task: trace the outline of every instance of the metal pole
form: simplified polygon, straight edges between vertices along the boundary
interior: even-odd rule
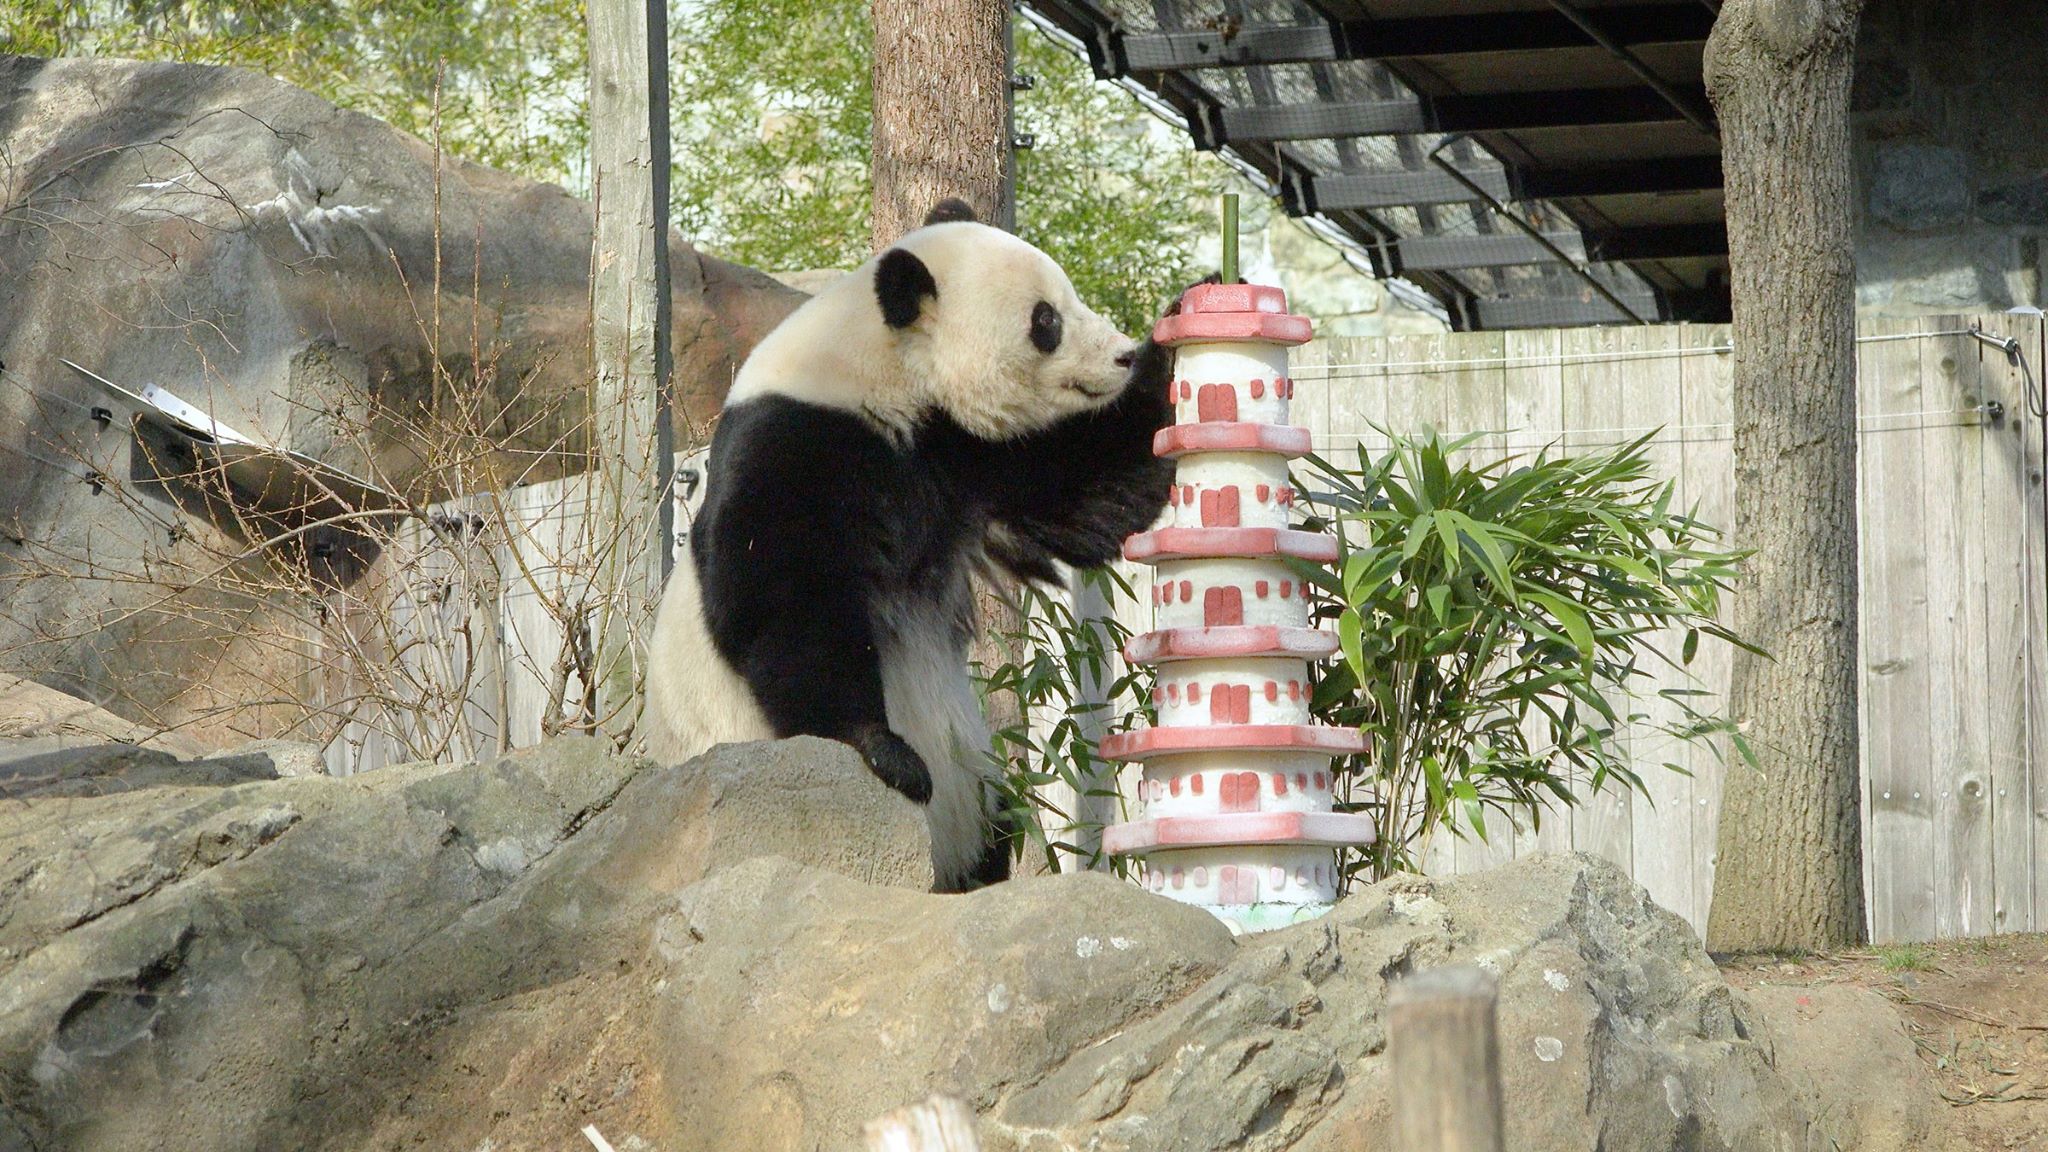
[[[1222,218],[1223,226],[1222,239],[1221,282],[1227,284],[1239,283],[1239,195],[1234,193],[1226,193],[1222,199]]]
[[[648,35],[647,53],[654,244],[654,321],[652,333],[656,414],[656,489],[659,496],[659,520],[656,547],[659,559],[659,575],[664,584],[674,564],[676,534],[676,503],[673,491],[676,449],[673,422],[672,289],[669,250],[671,159],[670,91],[668,57],[667,0],[646,0]]]

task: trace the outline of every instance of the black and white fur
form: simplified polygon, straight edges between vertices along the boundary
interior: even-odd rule
[[[1126,338],[1080,301],[1058,264],[1024,241],[974,221],[951,201],[926,225],[804,304],[758,345],[735,379],[712,441],[703,507],[691,525],[689,562],[677,565],[661,603],[651,648],[644,730],[650,756],[675,763],[717,743],[811,734],[851,744],[881,780],[928,810],[937,891],[959,891],[1008,878],[1010,828],[992,784],[998,770],[966,662],[974,621],[969,575],[990,563],[1022,579],[1056,580],[1060,565],[1093,566],[1113,559],[1124,536],[1150,526],[1165,506],[1172,468],[1151,454],[1153,432],[1171,422],[1165,350]]]

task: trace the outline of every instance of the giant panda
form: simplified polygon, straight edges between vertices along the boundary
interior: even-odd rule
[[[1113,559],[1124,537],[1152,525],[1167,503],[1172,467],[1152,454],[1153,433],[1170,422],[1168,352],[1126,337],[1081,301],[1061,267],[1028,242],[974,220],[962,202],[944,202],[924,225],[799,307],[760,343],[738,372],[713,432],[700,507],[656,613],[641,726],[649,756],[674,764],[718,743],[810,734],[851,744],[876,776],[927,811],[937,891],[962,891],[1008,878],[1011,835],[967,658],[975,620],[969,577],[985,564],[1025,580],[1053,581],[1061,565],[1095,566]]]

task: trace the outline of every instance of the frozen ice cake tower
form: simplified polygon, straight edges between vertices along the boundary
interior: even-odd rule
[[[1125,556],[1154,568],[1154,631],[1132,638],[1124,652],[1131,662],[1155,667],[1158,725],[1104,738],[1103,756],[1142,765],[1136,819],[1104,830],[1105,850],[1137,858],[1136,876],[1150,891],[1207,908],[1239,932],[1277,927],[1319,915],[1336,899],[1336,847],[1371,843],[1371,817],[1332,811],[1332,757],[1361,751],[1360,733],[1311,723],[1308,664],[1336,651],[1336,637],[1310,625],[1310,599],[1288,559],[1327,566],[1338,557],[1334,538],[1289,528],[1294,496],[1288,461],[1311,450],[1308,429],[1289,424],[1288,349],[1310,339],[1310,321],[1288,313],[1282,289],[1228,282],[1196,286],[1157,327],[1154,337],[1177,353],[1170,384],[1177,422],[1156,435],[1154,452],[1177,463],[1168,525],[1128,538]]]

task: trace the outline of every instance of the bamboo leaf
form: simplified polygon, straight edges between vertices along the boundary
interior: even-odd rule
[[[1361,619],[1357,612],[1348,609],[1338,618],[1338,632],[1341,651],[1357,682],[1364,683],[1366,676],[1366,667],[1362,647],[1363,628]]]

